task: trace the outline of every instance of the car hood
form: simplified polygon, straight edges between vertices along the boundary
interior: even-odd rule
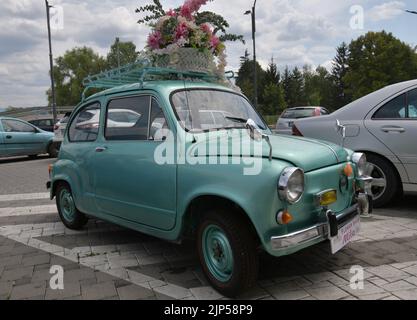
[[[290,136],[273,134],[268,134],[272,148],[272,159],[281,160],[303,169],[306,172],[348,161],[348,154],[347,150],[340,146],[329,142],[307,138]],[[245,130],[239,130],[239,133],[227,134],[210,134],[205,137],[198,137],[191,147],[188,152],[194,156],[240,156],[245,155],[258,156],[261,153],[255,154],[254,150],[242,152],[242,147],[238,148],[239,144],[242,146],[250,146],[253,142]],[[262,157],[268,158],[270,149],[265,139],[262,143]],[[228,148],[219,147],[219,141],[222,141],[220,145],[228,144]]]

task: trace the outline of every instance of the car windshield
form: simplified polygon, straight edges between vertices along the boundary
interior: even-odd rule
[[[288,119],[296,119],[303,118],[312,117],[316,115],[316,109],[312,108],[307,108],[309,109],[291,109],[287,110],[282,114],[281,118]]]
[[[172,96],[172,103],[178,117],[179,122],[186,131],[194,131],[192,132],[237,128],[244,128],[247,120],[252,119],[258,126],[261,130],[266,130],[267,126],[250,104],[243,96],[229,92],[217,90],[212,90],[198,89],[196,90],[185,90],[176,92]]]

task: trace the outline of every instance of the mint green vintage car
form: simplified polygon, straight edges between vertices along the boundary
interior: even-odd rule
[[[180,73],[168,80],[142,77],[138,80],[119,86],[124,81],[110,81],[106,78],[87,81],[89,87],[103,87],[108,89],[84,99],[71,115],[57,162],[50,169],[51,180],[47,185],[51,193],[51,199],[55,197],[59,214],[66,227],[73,229],[82,229],[90,216],[170,241],[179,242],[187,238],[194,238],[203,271],[213,287],[223,294],[232,297],[254,284],[258,274],[258,253],[262,250],[276,257],[287,255],[329,239],[332,251],[336,252],[349,242],[359,230],[360,212],[365,214],[372,208],[366,193],[370,178],[362,176],[367,164],[364,154],[352,152],[334,144],[315,140],[274,134],[243,95],[202,75]],[[164,72],[149,68],[145,73],[153,73]]]

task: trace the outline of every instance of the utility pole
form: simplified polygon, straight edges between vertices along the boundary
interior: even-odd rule
[[[257,0],[255,0],[252,9],[245,12],[245,15],[251,15],[252,25],[252,31],[253,49],[254,79],[254,105],[257,110],[258,106],[258,96],[257,73],[256,52],[256,4]]]
[[[120,45],[119,47],[120,42],[120,38],[118,37],[116,37],[116,44],[117,56],[118,68],[122,67],[121,66],[120,55]]]
[[[51,37],[50,16],[50,10],[53,6],[49,5],[49,4],[48,0],[45,0],[47,17],[48,34],[49,48],[50,68],[51,85],[52,95],[52,109],[54,125],[57,121],[56,98],[55,86],[53,68],[53,63],[52,46]]]

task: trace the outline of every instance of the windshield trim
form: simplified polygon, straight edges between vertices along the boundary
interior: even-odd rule
[[[259,114],[258,110],[254,107],[247,97],[242,94],[232,91],[225,89],[216,88],[202,87],[197,87],[189,88],[185,87],[183,88],[174,90],[170,94],[169,100],[172,109],[175,115],[177,121],[183,130],[188,133],[196,134],[214,131],[234,129],[239,129],[235,127],[227,127],[214,129],[196,130],[190,130],[185,127],[181,122],[175,106],[173,102],[173,95],[179,92],[194,91],[215,91],[233,94],[239,96],[247,101],[247,102],[252,108],[262,122],[265,129],[260,128],[260,130],[270,132],[269,126],[268,126],[263,117]],[[245,129],[244,124],[238,128]]]

